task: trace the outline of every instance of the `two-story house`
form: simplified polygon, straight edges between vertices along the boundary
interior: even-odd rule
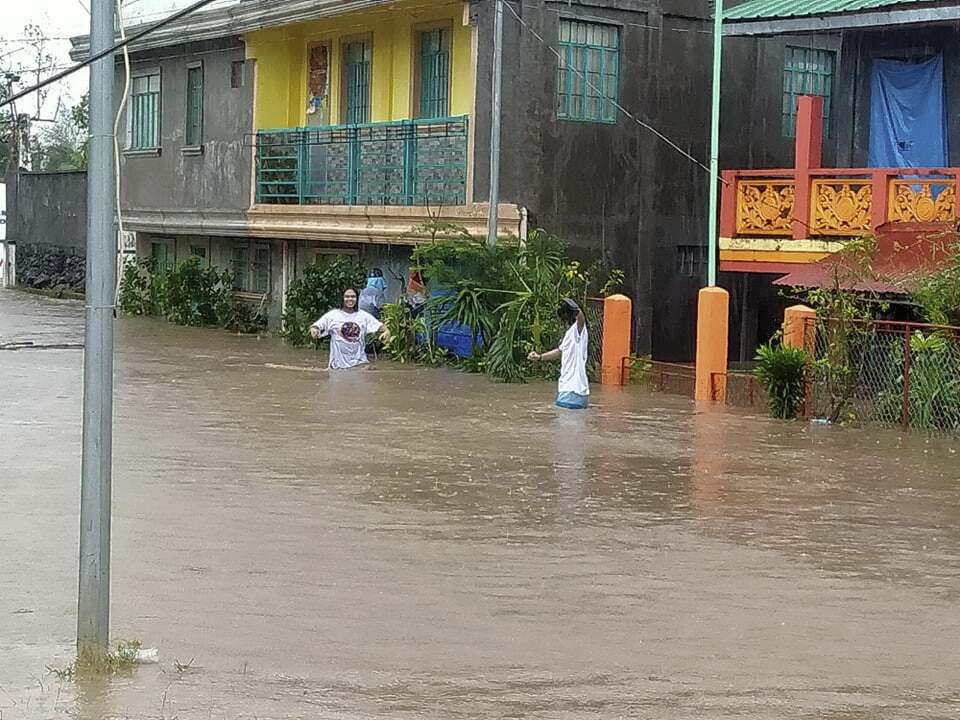
[[[814,287],[833,281],[827,258],[853,236],[876,235],[880,243],[876,269],[923,263],[934,248],[919,247],[958,222],[960,210],[956,197],[960,160],[960,3],[922,0],[818,0],[798,1],[748,0],[725,12],[724,50],[754,56],[755,62],[732,64],[724,74],[724,87],[752,88],[739,96],[724,91],[724,142],[721,157],[724,178],[720,225],[720,265],[723,283],[731,289],[735,339],[730,348],[743,359],[751,359],[758,341],[765,341],[778,326],[790,287]],[[894,293],[898,287],[874,284],[880,291]],[[767,91],[780,82],[782,93]]]
[[[249,0],[229,7],[200,12],[145,36],[131,46],[132,76],[125,114],[121,205],[125,229],[136,233],[138,253],[168,264],[196,254],[235,273],[238,292],[267,297],[274,323],[280,313],[285,287],[307,264],[332,253],[352,253],[383,269],[395,293],[412,245],[425,239],[410,230],[436,216],[484,235],[488,210],[494,2],[490,0]],[[695,158],[707,155],[711,33],[708,4],[687,0],[509,0],[504,11],[501,195],[497,215],[500,232],[522,238],[529,228],[541,227],[562,237],[584,258],[601,257],[624,270],[635,309],[636,349],[671,361],[692,359],[696,293],[705,276],[707,177],[703,170],[649,129],[655,127]],[[119,58],[115,89],[118,103],[125,83]],[[87,38],[76,38],[73,56],[86,56]]]

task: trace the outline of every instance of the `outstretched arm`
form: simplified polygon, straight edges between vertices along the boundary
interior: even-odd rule
[[[544,353],[538,353],[534,351],[531,351],[528,356],[528,360],[536,362],[543,361],[553,361],[561,358],[561,352],[559,348],[557,348]]]

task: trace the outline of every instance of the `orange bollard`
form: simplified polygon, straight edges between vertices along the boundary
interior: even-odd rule
[[[786,346],[805,350],[809,355],[813,356],[812,337],[812,324],[816,317],[816,311],[802,304],[789,307],[784,311],[783,336],[783,344]]]
[[[729,292],[716,286],[700,289],[698,300],[695,400],[700,401],[712,401],[725,402],[725,382],[716,383],[718,392],[714,392],[714,376],[721,377],[725,380],[727,365],[729,321]]]
[[[601,369],[601,384],[623,385],[625,381],[623,365],[623,360],[629,356],[630,350],[632,319],[632,302],[627,296],[616,294],[605,298],[604,305]]]

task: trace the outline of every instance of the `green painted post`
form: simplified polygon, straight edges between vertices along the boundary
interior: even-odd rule
[[[712,96],[711,119],[711,148],[709,181],[708,238],[708,285],[712,287],[717,285],[718,225],[719,160],[720,87],[721,79],[723,1],[715,0]]]

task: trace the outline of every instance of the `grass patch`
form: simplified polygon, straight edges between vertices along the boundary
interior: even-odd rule
[[[118,641],[115,650],[109,650],[104,653],[94,652],[81,654],[69,665],[63,668],[47,667],[48,672],[61,680],[70,680],[82,675],[114,675],[130,671],[136,663],[137,655],[142,645],[139,640],[132,641]]]

